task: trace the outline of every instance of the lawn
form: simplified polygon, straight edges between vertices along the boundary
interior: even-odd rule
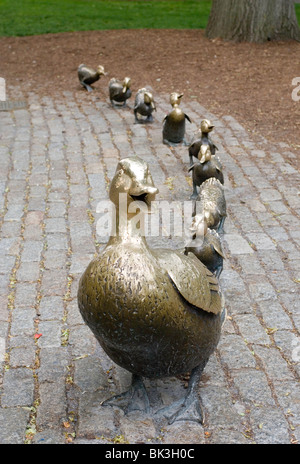
[[[113,29],[157,28],[176,29],[206,28],[206,26],[211,6],[211,0],[174,0],[152,1],[138,0],[134,1],[102,0],[0,0],[0,36],[20,36],[69,31],[90,30]]]
[[[211,0],[107,0],[0,0],[0,36],[21,36],[84,30],[127,29],[151,28],[164,29],[202,29],[206,27],[211,5]],[[300,4],[296,4],[295,9],[300,25]]]

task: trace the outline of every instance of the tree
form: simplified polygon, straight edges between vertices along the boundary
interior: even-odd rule
[[[291,39],[300,40],[300,31],[295,11],[294,0],[213,0],[210,14],[206,30],[206,34],[208,38],[222,38],[226,40],[254,42],[264,42],[268,40],[280,40]]]

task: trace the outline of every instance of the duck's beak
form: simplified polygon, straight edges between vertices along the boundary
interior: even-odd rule
[[[133,201],[141,202],[145,204],[149,207],[151,206],[151,202],[155,199],[155,195],[158,193],[158,189],[155,186],[147,185],[140,184],[139,186],[135,186],[135,188],[131,189],[130,190],[129,194]]]
[[[148,186],[146,190],[147,192],[147,194],[151,195],[155,195],[159,192],[158,188],[154,187]]]
[[[159,192],[158,188],[157,188],[153,186],[145,186],[141,185],[140,188],[136,188],[130,189],[129,195],[136,200],[145,201],[145,198],[148,196],[154,196]]]

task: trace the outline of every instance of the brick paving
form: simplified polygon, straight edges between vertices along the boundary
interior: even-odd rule
[[[100,250],[106,239],[97,234],[98,202],[108,198],[108,186],[120,158],[137,153],[149,163],[154,180],[160,191],[158,199],[187,201],[192,191],[187,148],[182,146],[172,149],[162,144],[162,118],[169,109],[168,96],[156,96],[157,110],[152,125],[135,125],[131,99],[128,109],[115,110],[96,90],[91,94],[82,91],[41,97],[32,92],[24,97],[19,89],[13,89],[14,99],[27,100],[28,107],[0,112],[0,206],[1,210],[0,273],[0,443],[183,443],[297,443],[300,439],[300,341],[299,337],[300,323],[299,298],[300,267],[299,174],[293,165],[298,153],[283,141],[275,145],[262,138],[249,133],[231,116],[218,117],[194,100],[182,102],[182,106],[192,119],[192,124],[187,123],[187,136],[191,139],[205,116],[216,125],[213,134],[224,168],[228,214],[223,242],[227,257],[221,277],[221,285],[226,297],[228,315],[218,349],[208,363],[199,386],[205,413],[205,426],[191,422],[169,425],[152,414],[134,412],[126,416],[119,408],[101,407],[101,401],[130,385],[130,374],[113,364],[103,352],[82,320],[77,307],[76,295],[79,277],[96,252]],[[172,378],[147,382],[152,405],[165,405],[184,391],[184,380]],[[148,239],[154,245],[181,246],[181,237]]]

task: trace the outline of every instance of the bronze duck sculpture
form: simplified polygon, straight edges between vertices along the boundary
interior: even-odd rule
[[[153,118],[152,114],[156,107],[153,96],[151,92],[145,88],[142,88],[138,90],[135,98],[134,113],[136,123],[143,122],[152,122]],[[138,114],[142,116],[147,118],[145,119],[139,119]]]
[[[194,216],[190,229],[192,236],[190,243],[185,248],[185,254],[193,253],[218,279],[223,269],[223,260],[226,259],[221,242],[220,237],[216,231],[207,227],[207,223],[204,215],[202,214]]]
[[[108,356],[117,364],[132,373],[132,384],[130,390],[105,401],[104,406],[112,404],[121,406],[121,401],[129,403],[124,411],[137,409],[137,398],[142,398],[146,410],[150,411],[150,405],[142,377],[153,379],[174,376],[191,371],[186,397],[167,408],[155,413],[167,417],[170,423],[176,420],[188,420],[203,421],[202,411],[196,388],[202,372],[210,356],[217,346],[225,316],[224,299],[215,276],[192,254],[186,256],[183,251],[175,251],[168,249],[150,249],[142,232],[142,227],[138,228],[136,213],[137,209],[147,212],[158,191],[153,182],[148,164],[143,160],[135,156],[121,160],[118,164],[115,175],[111,183],[109,195],[115,207],[114,223],[111,236],[103,252],[91,262],[81,277],[78,290],[78,305],[83,318]]]
[[[102,75],[106,75],[105,71],[103,66],[99,65],[96,70],[93,69],[83,64],[80,64],[78,68],[78,76],[80,83],[87,91],[91,92],[93,89],[90,85],[97,81],[98,81]]]
[[[171,146],[173,145],[177,145],[182,142],[186,145],[187,144],[185,138],[186,120],[188,120],[191,124],[191,120],[188,115],[183,112],[179,106],[183,94],[179,94],[173,91],[170,96],[170,103],[172,106],[172,110],[164,117],[163,122],[163,143]]]
[[[202,158],[202,155],[199,156],[199,152],[202,145],[206,145],[209,146],[212,155],[215,155],[217,149],[219,148],[214,144],[209,135],[211,131],[212,131],[214,127],[208,119],[205,119],[201,121],[200,129],[199,130],[201,134],[199,138],[193,141],[189,147],[189,151],[190,167],[193,163],[193,157],[199,160]]]
[[[218,179],[213,177],[206,180],[201,184],[198,196],[196,201],[194,201],[193,210],[193,217],[197,214],[203,214],[208,228],[212,229],[217,230],[218,233],[223,233],[224,222],[227,215],[226,208],[226,201],[224,191],[224,187]]]
[[[115,78],[112,78],[109,82],[109,96],[111,104],[115,107],[118,106],[126,106],[127,102],[127,98],[128,99],[131,97],[132,93],[130,88],[131,84],[131,80],[129,77],[125,77],[122,83]]]
[[[200,159],[196,161],[189,167],[188,172],[192,171],[193,192],[191,196],[192,200],[198,196],[197,189],[203,182],[209,178],[213,177],[219,180],[224,185],[224,177],[222,169],[222,165],[219,159],[216,155],[212,155],[211,151],[210,146],[206,144],[201,144],[198,155]]]

